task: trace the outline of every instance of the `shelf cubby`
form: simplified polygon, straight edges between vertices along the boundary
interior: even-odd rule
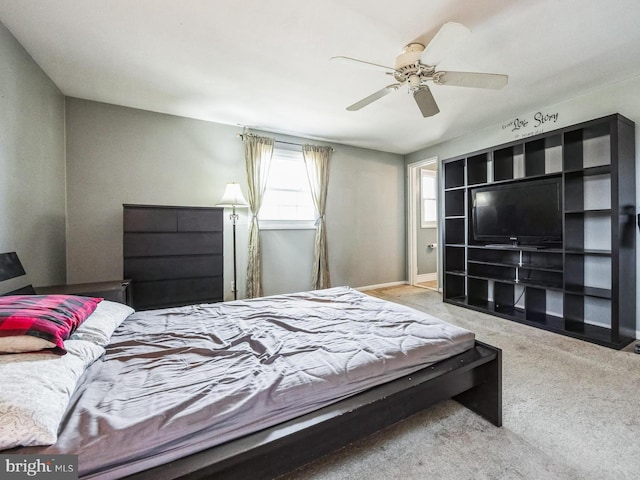
[[[444,179],[445,177],[444,185],[446,189],[461,187],[465,186],[465,176],[464,159],[456,161],[447,163],[444,167]]]
[[[494,308],[495,310],[504,312],[511,311],[515,308],[515,289],[513,284],[500,282],[495,281],[493,287],[493,296]]]
[[[444,277],[444,300],[456,299],[460,299],[465,298],[466,294],[465,287],[465,283],[466,279],[464,275],[461,275],[453,273],[449,273],[445,272]]]
[[[446,218],[445,221],[445,243],[448,245],[463,245],[466,243],[465,230],[465,218]]]
[[[611,208],[611,177],[610,173],[596,173],[595,170],[602,170],[598,167],[596,167],[585,175],[585,171],[566,173],[564,178],[565,192],[565,209],[568,211],[591,210],[606,210]]]
[[[569,313],[565,315],[565,323],[566,327],[569,331],[587,336],[589,331],[595,335],[594,342],[601,344],[605,344],[611,341],[610,335],[612,324],[612,317],[611,300],[568,293],[565,296],[565,300]]]
[[[474,276],[479,278],[483,278],[501,280],[511,282],[515,282],[515,273],[516,269],[515,267],[487,264],[480,264],[473,262],[468,262],[467,269],[468,276]]]
[[[611,299],[603,298],[595,296],[590,296],[586,295],[584,298],[584,322],[587,324],[598,326],[605,328],[611,328]]]
[[[562,136],[558,134],[536,138],[538,139],[528,141],[524,145],[525,157],[524,176],[529,177],[561,172],[563,167],[562,160]]]
[[[469,277],[467,279],[468,284],[467,299],[468,304],[476,306],[489,306],[489,281],[485,279],[481,279]]]
[[[445,276],[444,301],[613,348],[622,348],[634,340],[636,328],[635,238],[636,234],[635,183],[635,135],[633,122],[616,114],[444,161],[445,211]],[[562,244],[547,249],[518,245],[488,245],[473,239],[473,226],[470,221],[472,210],[470,190],[476,186],[497,183],[518,185],[536,178],[557,177],[561,183],[563,199]]]
[[[537,285],[552,289],[563,289],[563,273],[561,272],[535,269],[531,269],[520,267],[518,270],[518,282],[527,285]]]
[[[594,251],[607,252],[612,250],[612,243],[611,233],[613,212],[609,209],[605,210],[577,211],[565,212],[565,223],[564,244],[566,250],[577,252],[586,251]]]
[[[489,153],[482,153],[477,155],[472,156],[467,159],[467,186],[475,185],[487,183],[488,179],[488,171]]]
[[[580,128],[568,130],[564,134],[564,170],[579,170],[597,166],[611,165],[611,132],[612,128],[610,122],[589,122],[591,123]]]
[[[565,271],[564,275],[565,283],[565,289],[573,293],[578,293],[596,296],[606,298],[611,298],[612,278],[611,274],[612,270],[611,255],[597,254],[598,255],[585,254],[567,253],[565,256]]]
[[[465,216],[465,191],[462,189],[453,190],[445,191],[444,195],[445,197],[445,217]]]
[[[539,288],[527,288],[525,292],[526,318],[527,320],[537,322],[546,321],[547,313],[546,290]]]
[[[517,178],[524,176],[524,148],[522,144],[514,145],[499,149],[496,150],[493,155],[493,181],[497,182]]]
[[[580,295],[577,295],[567,292],[564,297],[564,308],[565,328],[570,331],[575,332],[580,332],[584,331],[584,297]]]
[[[445,272],[466,273],[465,251],[464,247],[452,246],[446,246],[444,253],[444,266]]]

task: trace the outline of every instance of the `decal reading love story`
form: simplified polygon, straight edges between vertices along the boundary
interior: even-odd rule
[[[508,130],[512,132],[516,132],[516,138],[527,137],[544,132],[544,125],[557,123],[559,116],[559,112],[551,113],[546,113],[539,111],[528,117],[517,117],[502,125],[502,130]]]

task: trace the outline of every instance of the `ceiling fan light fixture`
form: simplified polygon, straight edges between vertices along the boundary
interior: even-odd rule
[[[414,92],[421,87],[421,80],[420,76],[416,75],[411,75],[408,79],[408,85],[410,89],[410,91]]]

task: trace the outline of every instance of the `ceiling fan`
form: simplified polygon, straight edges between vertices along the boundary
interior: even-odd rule
[[[465,38],[470,34],[469,29],[460,23],[448,22],[443,25],[427,46],[417,43],[411,43],[405,46],[401,54],[396,57],[394,68],[344,56],[333,56],[330,60],[352,63],[364,64],[370,66],[387,70],[387,74],[393,76],[396,82],[385,87],[347,107],[347,111],[357,111],[407,84],[423,116],[428,117],[435,115],[440,111],[427,83],[432,82],[436,85],[468,87],[491,89],[501,89],[508,83],[508,76],[503,74],[482,73],[451,71],[436,71],[436,67],[441,59],[441,55]]]

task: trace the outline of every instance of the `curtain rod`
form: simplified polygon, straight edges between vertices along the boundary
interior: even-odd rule
[[[280,140],[274,139],[274,143],[286,144],[291,145],[303,147],[303,144],[293,142],[289,142]],[[242,138],[246,134],[237,134],[237,137]],[[335,151],[336,150],[331,147],[328,147],[333,151]]]

